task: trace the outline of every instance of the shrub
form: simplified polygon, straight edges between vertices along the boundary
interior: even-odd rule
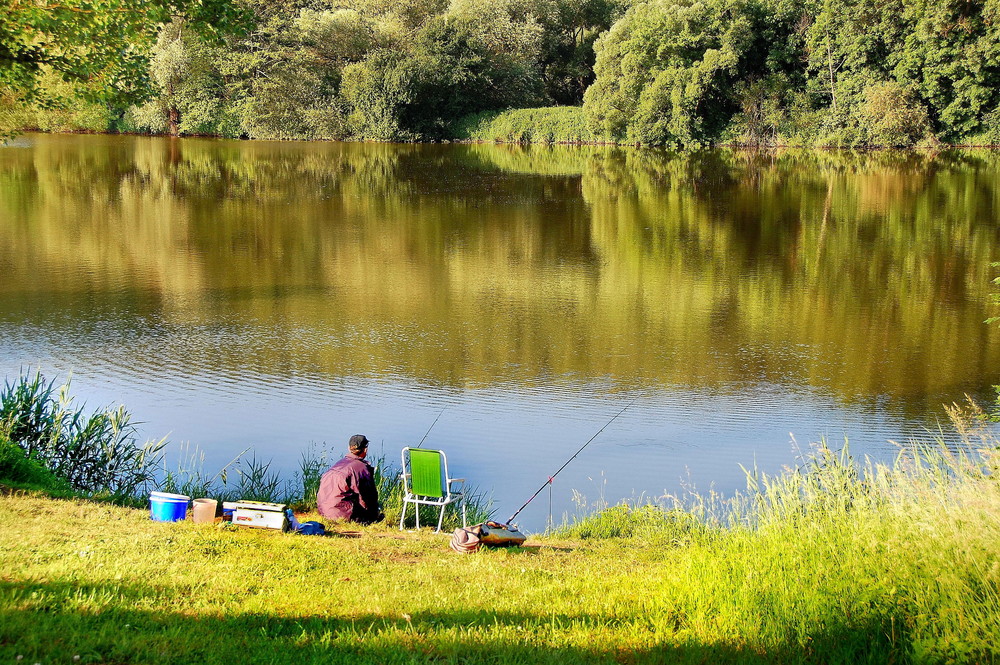
[[[790,23],[774,12],[780,8],[751,0],[725,0],[687,3],[659,0],[636,4],[595,42],[595,80],[584,95],[584,107],[592,130],[631,143],[692,147],[711,142],[740,110],[736,84],[776,72],[791,60],[787,47]]]
[[[463,117],[454,128],[454,137],[464,140],[493,141],[511,143],[575,143],[600,141],[599,137],[588,128],[582,107],[553,107],[509,110],[501,112],[490,112],[475,114]]]
[[[51,75],[45,75],[40,79],[50,98],[47,105],[32,104],[18,99],[9,93],[0,98],[0,134],[24,131],[64,132],[103,132],[108,130],[111,124],[111,112],[106,104],[85,100],[80,94],[83,86],[62,81]]]
[[[982,131],[967,138],[964,142],[970,145],[995,147],[1000,145],[1000,106],[984,116],[982,126]]]
[[[18,486],[47,491],[64,491],[69,490],[69,485],[63,480],[58,478],[38,460],[28,456],[25,451],[4,437],[0,436],[0,481]]]
[[[859,107],[858,114],[869,144],[888,147],[910,147],[931,136],[930,122],[926,108],[918,101],[912,93],[895,81],[890,81],[867,86],[863,93],[863,101]]]

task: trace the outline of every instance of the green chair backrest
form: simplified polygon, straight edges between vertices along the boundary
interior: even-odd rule
[[[435,450],[417,449],[409,449],[409,456],[412,492],[416,495],[439,498],[444,496],[442,477],[441,453]]]

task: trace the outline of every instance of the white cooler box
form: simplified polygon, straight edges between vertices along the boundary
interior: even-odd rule
[[[240,526],[274,529],[284,531],[288,529],[288,524],[285,504],[247,501],[243,501],[234,503],[233,519],[232,524]]]

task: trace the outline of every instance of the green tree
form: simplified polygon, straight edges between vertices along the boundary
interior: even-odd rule
[[[348,121],[355,135],[364,138],[387,140],[411,140],[419,137],[401,124],[402,110],[414,101],[421,73],[414,59],[396,51],[382,49],[372,52],[364,61],[345,67],[342,94],[350,109]]]
[[[864,109],[875,111],[882,106],[877,100],[884,97],[890,88],[896,90],[895,96],[919,107],[906,90],[891,87],[893,63],[898,59],[907,27],[904,20],[904,0],[823,0],[809,18],[805,31],[805,53],[808,75],[806,89],[816,107],[823,109],[821,124],[815,137],[819,142],[838,145],[854,145],[868,143],[872,137],[884,134],[883,129],[868,127],[872,115]],[[903,134],[919,133],[914,130]]]
[[[266,2],[255,2],[248,6],[253,15],[253,28],[217,47],[189,30],[178,31],[173,24],[164,29],[155,48],[150,70],[157,84],[157,98],[132,113],[136,126],[174,133],[214,133],[226,136],[274,139],[346,138],[346,110],[339,94],[342,68],[365,57],[369,51],[392,40],[379,25],[353,10],[326,10],[280,6]]]
[[[407,55],[384,50],[375,52],[363,62],[344,69],[343,96],[352,108],[350,122],[356,135],[390,141],[449,137],[449,125],[465,115],[481,111],[532,105],[540,100],[540,81],[530,63],[512,54],[499,52],[486,41],[472,21],[441,17],[431,21],[418,33],[412,53]]]
[[[790,27],[772,7],[755,0],[721,0],[691,1],[656,0],[634,6],[596,43],[595,81],[585,94],[584,105],[593,133],[617,139],[648,144],[690,145],[712,141],[740,108],[735,93],[737,84],[790,66],[788,48]]]
[[[0,0],[0,92],[49,104],[60,102],[47,96],[39,82],[43,72],[52,71],[66,81],[86,82],[85,95],[104,100],[135,99],[143,94],[149,81],[148,56],[160,28],[174,17],[186,16],[191,26],[206,36],[215,37],[242,26],[243,14],[230,0],[61,0],[41,3],[30,0]]]
[[[905,0],[903,14],[907,27],[899,48],[899,57],[893,62],[896,81],[914,86],[918,95],[927,105],[935,130],[943,139],[959,141],[979,131],[991,128],[989,115],[1000,113],[1000,0]]]
[[[185,24],[184,20],[175,20],[163,27],[153,49],[149,69],[156,95],[133,113],[133,123],[154,132],[165,131],[171,135],[207,133],[217,133],[219,119],[222,114],[221,101],[221,80],[215,65],[218,50],[197,37]]]
[[[609,29],[624,13],[629,3],[625,0],[553,0],[553,10],[542,15],[543,41],[540,65],[547,96],[554,102],[561,105],[581,105],[585,92],[594,80],[594,43],[601,34]]]
[[[818,7],[806,30],[806,54],[809,71],[808,89],[827,109],[818,139],[823,143],[848,144],[911,145],[934,134],[949,140],[959,140],[988,129],[989,117],[1000,105],[1000,18],[997,0],[978,2],[963,0],[824,0]]]

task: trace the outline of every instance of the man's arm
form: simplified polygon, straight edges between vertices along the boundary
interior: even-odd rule
[[[359,472],[356,479],[360,506],[367,512],[373,515],[377,514],[379,510],[379,506],[377,489],[371,467],[366,464],[365,470]]]

